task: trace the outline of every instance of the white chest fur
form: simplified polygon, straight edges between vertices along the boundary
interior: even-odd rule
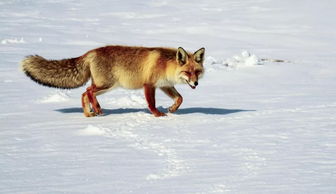
[[[176,83],[173,82],[165,79],[163,80],[158,80],[155,85],[157,87],[171,87],[175,85]]]

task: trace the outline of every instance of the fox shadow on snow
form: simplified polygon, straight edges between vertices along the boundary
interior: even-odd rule
[[[254,110],[233,109],[214,108],[208,107],[193,107],[189,108],[181,108],[177,110],[174,114],[182,115],[187,114],[199,113],[211,115],[225,115],[239,112],[252,111],[256,111]],[[102,109],[103,112],[106,117],[106,115],[115,114],[123,114],[139,112],[150,113],[148,109],[144,108],[120,108],[118,109]],[[84,109],[77,107],[75,108],[66,108],[54,110],[63,113],[82,113]],[[161,106],[157,108],[162,112],[167,113],[167,109],[166,109]]]

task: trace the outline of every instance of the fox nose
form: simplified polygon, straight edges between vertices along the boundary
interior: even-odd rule
[[[197,80],[196,82],[195,80],[194,85],[197,86],[198,84]]]

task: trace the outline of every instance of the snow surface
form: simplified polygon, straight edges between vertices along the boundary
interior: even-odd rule
[[[0,100],[1,109],[0,118],[0,193],[205,193],[336,193],[336,64],[336,48],[335,1],[245,0],[210,0],[188,1],[171,0],[155,1],[125,1],[2,0],[0,4]],[[30,80],[19,69],[19,63],[25,55],[36,54],[53,59],[59,59],[79,56],[89,50],[107,44],[182,47],[193,52],[202,46],[206,48],[206,74],[195,91],[184,85],[176,86],[185,99],[179,111],[162,118],[155,118],[148,112],[142,91],[116,89],[99,97],[105,116],[86,119],[82,113],[80,98],[86,87],[68,91],[57,90],[40,86]],[[163,111],[173,102],[158,90],[157,103]],[[281,63],[260,61],[264,59],[282,59],[291,62]]]

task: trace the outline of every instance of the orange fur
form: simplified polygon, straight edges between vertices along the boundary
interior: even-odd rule
[[[96,98],[96,96],[116,87],[121,87],[129,89],[137,89],[144,88],[146,98],[150,111],[156,116],[162,116],[166,115],[157,110],[155,106],[155,89],[160,88],[170,97],[176,102],[169,109],[170,112],[175,112],[182,102],[182,96],[175,90],[174,85],[180,83],[188,83],[193,90],[198,85],[198,80],[202,75],[204,71],[203,67],[204,51],[204,47],[192,54],[187,52],[181,47],[177,49],[154,47],[155,48],[143,47],[115,46],[106,46],[100,48],[94,49],[77,58],[58,60],[48,60],[38,56],[29,56],[22,61],[22,69],[30,78],[39,83],[50,87],[65,88],[74,88],[82,86],[91,78],[92,84],[82,96],[82,105],[85,116],[94,116],[102,113],[100,106]]]

